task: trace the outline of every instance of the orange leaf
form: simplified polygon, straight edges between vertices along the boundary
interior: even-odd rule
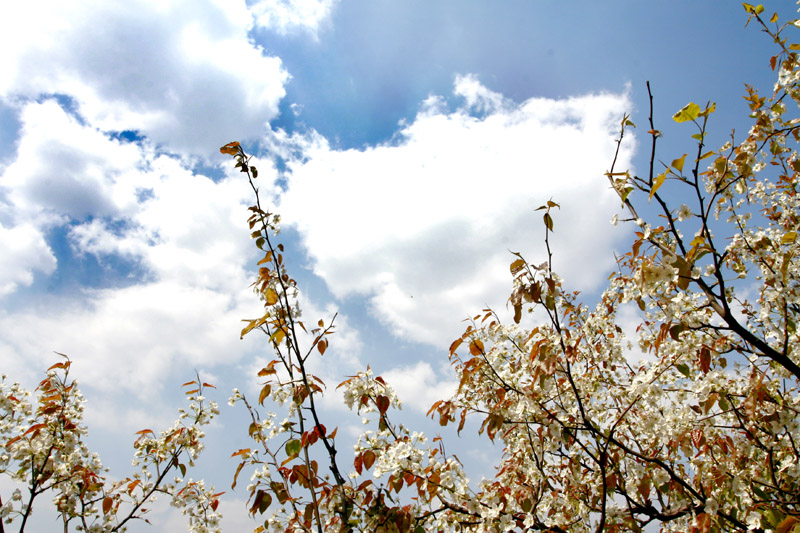
[[[234,141],[229,143],[225,145],[220,148],[220,152],[224,154],[234,155],[234,156],[238,154],[240,146],[239,142]]]
[[[102,506],[103,510],[103,514],[107,515],[110,511],[112,507],[113,503],[113,499],[112,498],[108,496],[104,498]]]
[[[375,461],[376,457],[375,453],[371,450],[366,450],[363,454],[363,465],[367,470],[371,468]]]
[[[470,342],[469,348],[471,354],[476,356],[484,353],[484,346],[481,340],[475,339]]]

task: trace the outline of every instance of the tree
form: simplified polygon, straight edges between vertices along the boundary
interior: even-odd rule
[[[169,496],[173,505],[181,509],[189,518],[189,530],[199,532],[216,530],[220,516],[217,512],[220,494],[205,486],[204,481],[182,480],[202,449],[203,429],[219,412],[215,401],[208,402],[203,395],[204,389],[213,386],[198,379],[183,384],[189,401],[189,410],[180,409],[179,418],[172,427],[157,434],[151,429],[140,430],[135,442],[133,466],[138,470],[129,477],[111,483],[105,478],[106,472],[98,455],[89,451],[82,439],[87,430],[82,424],[84,399],[75,381],[69,379],[71,360],[60,353],[65,360],[51,366],[37,388],[36,404],[30,401],[32,394],[15,383],[8,385],[3,375],[0,384],[0,474],[5,474],[21,484],[9,497],[0,500],[0,533],[5,531],[5,525],[18,525],[17,531],[24,532],[38,497],[50,492],[66,533],[74,523],[74,531],[103,532],[125,531],[131,520],[146,520],[147,507],[161,494]]]
[[[468,416],[481,420],[480,434],[504,446],[495,478],[471,487],[458,460],[446,454],[443,443],[391,421],[391,408],[399,405],[391,386],[368,368],[339,384],[350,409],[375,415],[376,427],[360,436],[354,455],[341,453],[336,430],[325,427],[317,406],[325,384],[310,372],[312,358],[326,354],[336,318],[305,325],[299,311],[297,283],[289,274],[278,235],[281,217],[262,208],[256,185],[257,171],[237,141],[220,148],[247,177],[256,197],[248,222],[255,244],[263,253],[253,288],[265,306],[263,315],[247,321],[241,335],[264,332],[275,358],[257,373],[263,383],[256,402],[235,389],[229,403],[241,403],[252,417],[247,431],[254,444],[232,454],[241,460],[233,476],[233,489],[249,473],[249,512],[265,521],[255,531],[298,531],[602,531],[800,531],[800,332],[800,190],[800,117],[786,109],[800,103],[800,44],[789,43],[786,35],[800,20],[779,25],[776,14],[765,23],[762,6],[744,5],[749,17],[774,39],[778,53],[769,60],[778,77],[773,93],[767,97],[748,87],[752,126],[743,140],[733,136],[720,150],[706,150],[707,128],[715,106],[690,103],[672,117],[693,130],[693,150],[656,169],[658,138],[651,101],[648,133],[652,145],[648,176],[640,177],[612,165],[606,176],[620,198],[623,222],[635,225],[635,238],[594,306],[585,305],[557,274],[550,248],[557,202],[542,204],[546,261],[538,265],[515,253],[511,265],[513,322],[505,324],[491,308],[481,312],[451,346],[449,356],[461,383],[454,397],[436,402],[428,413],[443,426],[457,423],[460,433]],[[202,447],[203,428],[219,411],[203,394],[210,385],[198,379],[186,383],[190,407],[169,431],[142,430],[135,444],[137,473],[117,483],[107,482],[100,460],[83,445],[82,400],[67,359],[52,366],[34,395],[15,384],[0,383],[0,469],[25,487],[0,500],[0,533],[10,523],[23,532],[37,496],[51,492],[66,531],[123,531],[131,519],[143,519],[147,502],[162,492],[185,511],[192,531],[219,531],[218,494],[200,482],[168,479],[179,471],[183,478]],[[623,306],[636,306],[642,316],[631,344],[617,316]],[[634,123],[626,116],[621,119],[618,147]],[[283,411],[285,417],[260,410],[266,405]],[[676,206],[674,198],[692,198]]]
[[[689,103],[672,118],[694,128],[694,155],[683,154],[656,172],[658,136],[651,107],[648,132],[652,145],[648,176],[638,177],[612,166],[607,175],[625,210],[624,221],[638,226],[630,251],[620,258],[607,288],[592,308],[581,302],[556,273],[550,247],[555,201],[542,205],[547,259],[539,267],[517,254],[511,264],[513,323],[505,325],[493,310],[483,310],[450,349],[450,358],[461,382],[454,397],[434,403],[429,413],[443,425],[458,422],[459,432],[470,415],[482,420],[480,433],[505,445],[495,478],[471,489],[457,460],[446,456],[442,444],[390,421],[390,408],[397,403],[391,387],[369,369],[340,383],[351,410],[377,413],[377,427],[361,436],[352,466],[336,452],[336,430],[330,431],[320,422],[315,400],[322,393],[321,380],[308,373],[308,358],[324,353],[334,326],[320,321],[310,332],[310,348],[301,349],[296,283],[287,273],[280,245],[273,245],[278,219],[255,204],[249,225],[264,256],[254,288],[265,304],[265,315],[249,321],[242,334],[263,330],[277,357],[258,373],[264,380],[258,404],[269,400],[287,410],[287,420],[265,417],[237,390],[230,401],[243,403],[252,415],[253,447],[234,453],[242,459],[235,477],[246,467],[251,470],[250,512],[267,516],[263,530],[331,531],[504,531],[517,528],[550,531],[641,531],[654,523],[664,531],[800,531],[800,408],[797,323],[800,312],[800,161],[795,147],[800,137],[800,119],[786,107],[800,103],[800,44],[788,44],[785,35],[798,21],[778,25],[777,14],[765,23],[762,6],[744,5],[749,17],[774,39],[778,49],[769,62],[778,75],[773,94],[763,97],[748,86],[752,126],[745,139],[733,138],[718,150],[706,150],[707,127],[715,106]],[[641,313],[634,346],[627,342],[616,315],[624,305],[636,305]],[[222,147],[249,178],[257,199],[256,173],[238,142]],[[634,122],[624,116],[617,145]],[[630,355],[638,349],[645,357],[639,362]],[[692,199],[676,207],[677,197]]]

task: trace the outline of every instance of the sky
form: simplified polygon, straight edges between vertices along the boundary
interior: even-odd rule
[[[473,0],[269,0],[45,1],[6,5],[0,25],[0,290],[0,373],[33,388],[59,352],[68,354],[86,399],[89,442],[118,478],[129,474],[135,430],[169,427],[183,401],[179,385],[199,374],[212,383],[223,413],[208,431],[206,457],[192,476],[204,477],[226,492],[224,530],[248,528],[243,487],[229,491],[235,462],[227,457],[247,444],[245,414],[225,403],[233,386],[253,395],[257,388],[256,371],[270,359],[265,341],[252,335],[240,341],[241,320],[261,316],[259,303],[249,287],[259,258],[245,223],[253,192],[218,147],[236,139],[254,156],[263,201],[281,215],[288,267],[299,283],[304,317],[311,322],[337,314],[337,335],[315,370],[331,388],[322,406],[329,426],[352,438],[361,430],[360,417],[348,414],[333,389],[344,377],[370,366],[392,383],[405,404],[400,417],[433,433],[438,429],[423,417],[430,405],[454,389],[446,348],[465,328],[464,320],[487,306],[505,312],[512,250],[535,262],[545,259],[540,204],[558,201],[553,239],[556,271],[589,300],[598,294],[630,236],[630,228],[609,223],[620,207],[603,174],[610,166],[620,121],[626,112],[640,127],[625,138],[617,167],[643,173],[649,158],[647,80],[654,94],[656,127],[664,132],[659,159],[669,161],[694,149],[687,126],[674,125],[669,117],[686,103],[716,101],[708,144],[713,147],[746,130],[745,82],[768,92],[773,85],[771,40],[751,25],[738,2],[542,0],[492,2]],[[490,475],[495,449],[470,437],[451,443],[475,475]],[[132,531],[172,531],[183,522],[178,512],[160,506]],[[794,5],[786,1],[765,3],[766,12],[791,17]]]

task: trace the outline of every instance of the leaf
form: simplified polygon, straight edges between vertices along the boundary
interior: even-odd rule
[[[778,16],[777,12],[775,12],[770,19],[770,23],[776,23],[778,20]]]
[[[747,3],[742,4],[747,13],[748,13],[752,15],[758,15],[764,11],[764,9],[763,5],[759,4],[755,6],[751,4]]]
[[[264,294],[267,305],[273,305],[278,302],[279,297],[277,292],[273,288],[269,287]]]
[[[286,332],[283,327],[275,330],[273,334],[271,335],[269,340],[273,342],[273,343],[277,345],[281,344],[286,336]]]
[[[381,414],[385,414],[388,409],[390,405],[390,401],[387,396],[379,395],[376,400],[376,404]]]
[[[698,116],[702,117],[706,117],[712,113],[715,112],[716,108],[716,104],[717,103],[713,102],[707,106]]]
[[[690,371],[688,366],[684,364],[679,364],[677,365],[676,366],[677,370],[686,377],[688,378],[690,375]]]
[[[673,119],[675,122],[682,123],[688,121],[692,121],[696,119],[700,114],[700,109],[698,105],[691,102],[673,115]]]
[[[475,339],[470,342],[469,348],[472,355],[476,356],[480,355],[484,353],[484,345],[481,340]]]
[[[457,339],[451,343],[449,350],[450,355],[453,355],[460,345],[462,344],[463,340],[460,338]]]
[[[791,44],[788,46],[789,50],[795,51],[800,50],[800,44]]]
[[[795,231],[790,231],[788,232],[782,236],[781,241],[782,244],[788,244],[796,242],[797,234]]]
[[[669,335],[673,340],[678,341],[680,333],[687,329],[684,324],[679,324],[672,326],[669,330]]]
[[[518,259],[513,262],[512,262],[510,266],[510,270],[512,275],[515,275],[523,269],[526,263],[523,259]]]
[[[672,161],[671,166],[680,172],[682,172],[684,164],[687,154],[684,154],[683,156]]]
[[[317,348],[320,354],[320,355],[324,355],[324,353],[326,349],[328,344],[326,340],[322,339],[317,344]]]
[[[296,439],[292,439],[286,443],[285,447],[285,451],[288,457],[294,458],[298,456],[302,448],[302,444],[300,440]]]
[[[260,405],[263,405],[264,400],[268,397],[271,392],[271,386],[270,384],[266,384],[260,391],[259,400],[258,400]]]
[[[263,490],[259,489],[256,494],[256,496],[254,499],[253,505],[250,510],[252,514],[258,513],[263,514],[268,508],[272,502],[272,498],[270,494]],[[278,484],[280,485],[281,492],[278,492],[279,497],[286,492],[282,485]]]
[[[548,230],[552,232],[553,230],[553,220],[549,213],[547,212],[546,212],[543,217],[545,225]]]
[[[240,146],[240,143],[235,141],[229,143],[225,145],[220,148],[220,152],[224,154],[228,154],[234,156],[238,154]]]
[[[236,457],[236,456],[248,454],[251,450],[250,448],[242,448],[244,449],[240,449],[236,452],[231,455],[231,457]]]
[[[710,350],[705,346],[703,346],[700,351],[699,357],[700,367],[704,374],[706,374],[710,371],[711,357]]]
[[[102,507],[103,511],[103,514],[107,515],[110,511],[112,507],[113,503],[113,499],[111,497],[107,496],[103,499]]]
[[[649,198],[649,202],[657,191],[664,183],[667,175],[667,171],[666,171],[656,177],[650,191]]]
[[[363,454],[363,465],[365,469],[369,470],[375,462],[376,458],[375,453],[371,450],[366,450]]]
[[[794,529],[796,524],[800,524],[800,520],[792,516],[788,516],[783,520],[779,523],[776,529],[776,533],[791,533]]]

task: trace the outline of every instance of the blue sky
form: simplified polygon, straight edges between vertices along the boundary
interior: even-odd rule
[[[237,139],[256,155],[263,197],[282,214],[290,267],[300,281],[307,321],[340,313],[338,335],[316,370],[331,386],[368,364],[389,378],[407,404],[402,416],[421,425],[426,408],[453,387],[445,349],[464,327],[462,320],[488,305],[503,310],[509,287],[510,249],[534,260],[542,257],[540,205],[552,197],[563,206],[556,216],[556,265],[569,284],[592,298],[613,267],[613,250],[624,247],[628,229],[608,223],[619,208],[602,174],[610,164],[617,124],[626,111],[640,127],[624,146],[621,167],[646,168],[647,79],[655,95],[657,127],[664,130],[661,159],[667,161],[693,150],[687,128],[671,124],[670,116],[687,102],[717,101],[709,145],[721,145],[733,130],[747,128],[744,82],[769,91],[771,42],[754,26],[744,29],[746,15],[738,2],[536,1],[309,0],[112,2],[96,1],[13,4],[0,26],[0,250],[0,371],[32,387],[54,359],[53,350],[69,354],[88,400],[87,417],[93,444],[116,476],[127,476],[134,430],[169,426],[181,399],[179,384],[192,378],[194,368],[217,385],[221,405],[233,386],[253,391],[255,370],[267,360],[261,339],[239,340],[240,320],[258,315],[258,303],[248,287],[256,256],[245,225],[249,189],[217,147]],[[208,455],[198,473],[227,489],[234,464],[216,460],[245,445],[243,416],[224,405],[221,419],[209,432]],[[326,416],[350,438],[360,429],[359,417],[348,417],[332,393],[325,403]],[[491,454],[467,441],[452,445],[477,473],[490,471]],[[235,531],[247,524],[241,492],[226,494],[226,527]],[[167,531],[182,520],[168,509],[156,509],[152,531]],[[791,16],[792,4],[772,1],[765,10]]]

